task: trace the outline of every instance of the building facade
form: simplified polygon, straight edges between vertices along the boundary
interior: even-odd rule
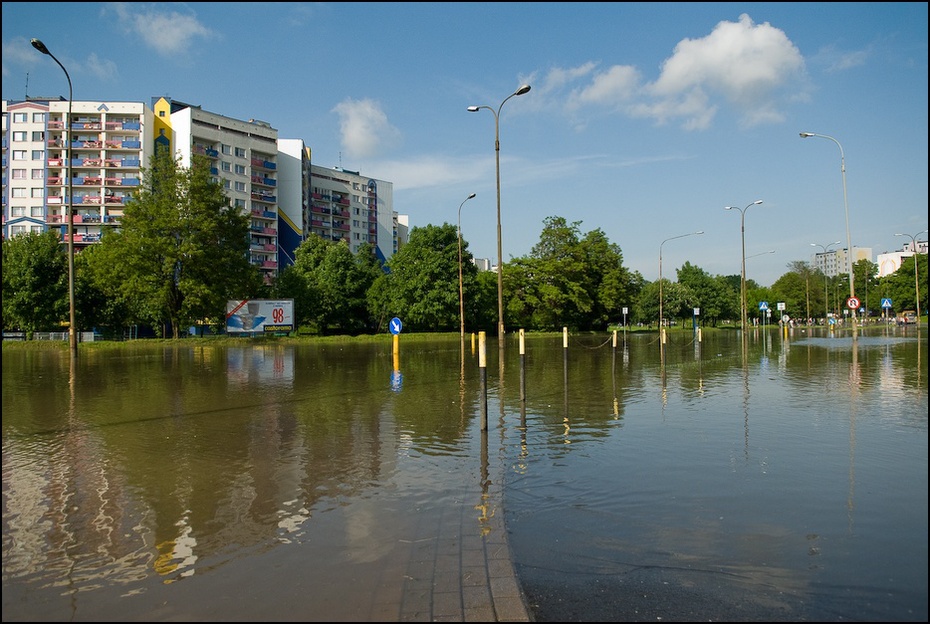
[[[153,120],[151,111],[139,102],[68,101],[60,99],[30,98],[24,102],[3,102],[4,138],[3,233],[5,237],[28,232],[40,232],[50,229],[57,229],[66,243],[69,208],[73,208],[74,243],[77,250],[99,241],[102,233],[108,228],[118,227],[125,206],[133,192],[141,183],[141,170],[151,152],[144,138]],[[70,109],[71,123],[66,123]]]
[[[378,259],[385,263],[407,239],[406,217],[393,211],[393,184],[339,168],[312,166],[310,149],[302,139],[282,139],[269,123],[255,119],[238,120],[166,97],[152,98],[151,109],[140,102],[101,102],[29,97],[26,101],[3,101],[3,237],[57,228],[66,243],[69,205],[74,209],[74,238],[76,250],[98,241],[107,228],[118,228],[125,204],[141,183],[144,168],[157,148],[164,148],[179,157],[182,165],[189,168],[196,154],[208,157],[213,178],[221,183],[232,205],[250,215],[250,258],[270,283],[280,270],[293,263],[295,250],[312,232],[330,240],[345,240],[356,253],[363,243],[371,243]],[[71,108],[70,129],[65,121]]]

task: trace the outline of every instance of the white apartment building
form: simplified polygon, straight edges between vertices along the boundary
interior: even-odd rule
[[[393,211],[393,183],[363,176],[359,173],[335,167],[327,168],[310,164],[311,182],[310,233],[319,235],[328,240],[346,241],[353,253],[357,253],[362,244],[369,243],[374,247],[377,258],[383,262],[387,261],[403,241],[398,242],[398,235],[405,236],[406,230],[400,217]]]
[[[257,120],[237,120],[168,98],[152,98],[151,109],[140,102],[71,101],[71,132],[64,126],[70,103],[62,98],[31,98],[21,102],[3,102],[3,237],[57,227],[66,242],[70,184],[73,197],[75,245],[79,248],[98,241],[107,227],[118,227],[125,203],[141,183],[142,169],[146,167],[157,146],[167,148],[189,168],[195,153],[209,158],[212,175],[221,183],[232,204],[250,215],[250,257],[270,281],[285,267],[293,263],[295,250],[312,232],[330,240],[345,240],[355,254],[363,243],[371,243],[379,260],[386,262],[408,239],[407,217],[393,210],[393,183],[341,169],[311,165],[311,151],[302,139],[282,139],[269,123]],[[70,166],[67,142],[71,143]]]
[[[811,257],[811,264],[815,269],[819,269],[826,277],[834,277],[840,274],[848,274],[848,257],[846,248],[822,252],[818,252]],[[853,255],[852,253],[853,264],[863,259],[872,260],[872,248],[867,248],[853,247]]]
[[[125,203],[141,181],[140,171],[151,151],[151,145],[142,139],[152,122],[152,113],[140,102],[67,101],[62,99],[33,98],[21,102],[3,101],[3,187],[3,237],[29,232],[40,232],[50,228],[60,229],[63,242],[67,240],[68,209],[73,206],[74,244],[77,249],[98,241],[105,228],[118,227]],[[70,129],[66,122],[70,107]]]

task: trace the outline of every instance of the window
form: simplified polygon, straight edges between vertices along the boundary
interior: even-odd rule
[[[34,225],[31,228],[31,232],[38,234],[41,234],[43,230],[42,226],[38,226]]]
[[[14,123],[26,123],[28,119],[27,113],[13,113],[13,119]]]
[[[236,199],[234,202],[234,206],[238,209],[243,210],[245,209],[245,201],[242,199]]]
[[[227,173],[231,172],[231,166],[230,162],[222,161],[221,166],[222,171],[227,172]]]
[[[37,180],[43,180],[45,177],[44,172],[45,174],[45,169],[31,169],[31,175],[32,179]]]
[[[235,153],[236,157],[243,158],[247,157],[246,156],[246,151],[245,149],[240,147],[236,147],[235,149]]]
[[[229,179],[225,179],[224,177],[223,181],[223,185],[224,189],[229,190],[231,186],[230,181]]]
[[[26,169],[12,169],[12,179],[18,180],[26,179]]]
[[[12,192],[12,197],[17,198],[23,198],[27,197],[26,189],[21,187],[19,188],[13,188],[11,192]]]
[[[244,182],[238,181],[235,184],[235,190],[239,192],[245,192],[246,190],[246,186]]]
[[[40,142],[44,142],[45,138],[45,134],[44,131],[33,131],[32,134],[32,140],[35,141]]]
[[[26,215],[26,208],[23,206],[11,206],[11,216],[15,218],[16,217],[22,217]]]
[[[245,166],[241,165],[242,164],[237,164],[235,167],[235,173],[239,175],[246,175],[246,171]]]
[[[31,196],[34,198],[43,198],[44,196],[44,188],[38,187],[40,188],[32,188],[31,191]]]
[[[44,216],[44,208],[41,206],[33,206],[30,211],[32,217],[40,217]]]
[[[34,123],[43,123],[45,122],[46,114],[43,112],[36,112],[32,114],[32,119]]]
[[[11,227],[11,235],[14,236],[21,234],[25,234],[26,230],[25,226],[21,225],[15,225]]]
[[[231,148],[230,146],[225,144],[221,144],[221,152],[225,155],[231,155]]]
[[[24,150],[13,150],[13,154],[12,159],[15,160],[27,160],[27,152]]]
[[[45,151],[43,150],[32,150],[32,159],[35,160],[44,160],[45,156]]]
[[[27,133],[24,131],[14,131],[12,134],[12,140],[15,142],[21,142],[26,141]]]

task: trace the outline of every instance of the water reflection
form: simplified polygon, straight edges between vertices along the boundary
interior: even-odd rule
[[[311,579],[294,609],[325,603],[330,595],[372,596],[379,586],[339,584],[369,565],[385,580],[405,545],[431,545],[439,518],[461,500],[470,510],[461,530],[487,535],[502,491],[516,564],[527,588],[577,606],[588,587],[611,588],[619,578],[649,583],[656,595],[715,583],[757,605],[773,599],[795,616],[907,619],[926,615],[927,548],[927,383],[920,335],[886,328],[853,336],[793,328],[751,331],[744,342],[734,331],[670,341],[660,363],[654,335],[626,336],[621,346],[602,336],[528,339],[525,354],[508,341],[490,381],[477,353],[458,338],[404,345],[401,384],[401,354],[386,344],[267,347],[132,349],[105,355],[90,351],[73,363],[55,353],[6,351],[3,356],[4,619],[88,619],[107,600],[146,596],[151,602],[124,611],[144,619],[182,587],[262,575],[268,597],[293,586],[294,578]],[[489,447],[488,400],[497,414],[493,447]],[[242,600],[230,600],[228,610],[241,617]],[[205,612],[218,601],[199,595]],[[507,481],[498,480],[498,465],[507,468]]]

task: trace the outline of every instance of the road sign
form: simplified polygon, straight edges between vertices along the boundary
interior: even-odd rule
[[[892,306],[892,299],[890,298],[882,298],[881,303],[881,307],[884,308],[891,308]]]
[[[858,298],[854,297],[850,297],[847,301],[847,307],[852,310],[858,309],[860,306],[860,302]]]
[[[762,302],[759,302],[759,309],[760,311],[764,311],[769,309],[768,302],[764,301],[760,301]]]
[[[402,323],[400,319],[396,317],[391,319],[389,324],[390,328],[390,332],[395,335],[400,334],[402,329]]]

